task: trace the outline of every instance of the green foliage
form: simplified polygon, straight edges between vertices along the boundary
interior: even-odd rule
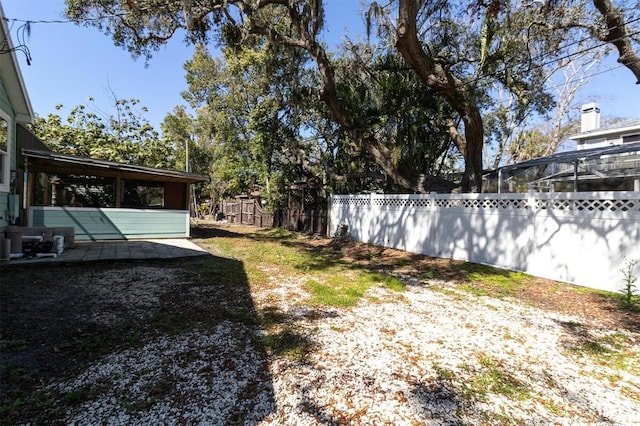
[[[406,289],[406,285],[404,281],[399,278],[393,276],[385,273],[375,272],[368,272],[370,273],[360,275],[359,280],[366,282],[370,282],[377,285],[381,285],[391,290],[398,292],[404,292]]]
[[[638,290],[636,284],[638,277],[634,271],[635,267],[640,261],[639,259],[627,259],[624,266],[621,270],[623,277],[624,286],[620,291],[623,295],[623,306],[628,309],[634,308],[640,301]]]
[[[175,169],[203,175],[211,174],[213,158],[213,152],[207,128],[203,124],[201,120],[188,114],[184,106],[179,106],[174,108],[173,112],[166,115],[161,125],[162,133],[162,141],[165,145],[174,147],[172,155],[174,162]],[[206,199],[217,200],[219,195],[213,182],[209,183],[201,183],[194,186],[196,200],[202,200]],[[209,212],[206,208],[204,213]]]
[[[213,190],[222,196],[260,189],[273,207],[284,201],[285,184],[302,181],[319,181],[336,187],[335,175],[342,179],[353,173],[375,176],[380,175],[379,161],[391,161],[392,167],[417,175],[439,169],[442,163],[436,161],[449,145],[441,126],[442,121],[424,120],[424,111],[434,108],[417,97],[431,94],[421,89],[418,79],[407,78],[401,61],[395,57],[391,72],[386,72],[384,63],[376,70],[373,62],[364,64],[375,76],[362,75],[351,83],[348,75],[342,76],[338,95],[345,104],[334,106],[347,112],[347,127],[343,119],[336,121],[336,109],[327,110],[327,97],[321,94],[335,74],[334,64],[338,59],[329,58],[319,40],[324,23],[323,2],[246,4],[240,9],[235,1],[221,6],[186,6],[184,10],[175,4],[169,5],[158,14],[155,7],[145,8],[146,1],[111,5],[125,12],[109,24],[109,33],[117,44],[126,48],[135,55],[149,56],[171,35],[175,25],[189,29],[188,40],[195,43],[212,39],[217,41],[223,53],[223,59],[213,59],[199,43],[193,58],[186,65],[188,89],[183,95],[193,108],[197,108],[203,131],[207,128],[213,157],[211,164]],[[100,0],[82,1],[68,0],[66,14],[73,19],[92,17],[88,24],[101,28],[101,19],[115,11]],[[361,140],[353,140],[354,132],[380,135],[397,128],[384,142],[393,153],[391,159],[384,156],[370,157],[361,148],[353,149]],[[353,70],[364,69],[358,58],[342,54],[350,64],[346,68]],[[388,103],[395,100],[402,103],[401,107]],[[288,41],[308,40],[305,44]],[[193,23],[187,16],[198,17]],[[371,99],[376,103],[367,107]]]
[[[331,55],[323,43],[324,1],[251,1],[169,2],[159,7],[155,0],[124,1],[86,0],[66,0],[66,16],[102,30],[135,56],[149,57],[176,34],[186,29],[186,42],[205,46],[214,40],[225,56],[220,61],[209,58],[202,48],[186,66],[189,89],[184,98],[196,109],[212,141],[212,176],[216,193],[237,193],[259,188],[269,196],[271,206],[281,202],[284,184],[316,178],[336,188],[348,190],[382,189],[385,185],[376,177],[381,171],[401,189],[425,190],[421,174],[437,175],[454,167],[457,159],[449,154],[449,141],[453,140],[465,163],[463,190],[479,190],[484,140],[493,140],[500,152],[532,113],[543,115],[553,106],[553,99],[544,87],[559,60],[569,57],[567,47],[586,40],[577,52],[583,54],[600,46],[595,41],[609,32],[602,28],[603,18],[590,2],[554,2],[547,4],[512,2],[443,2],[403,0],[384,3],[370,2],[367,24],[368,36],[375,16],[379,36],[371,45]],[[416,13],[408,17],[418,33],[415,37],[398,38],[396,16],[407,17],[409,8]],[[630,35],[635,34],[637,5],[628,1],[613,11],[628,19]],[[370,180],[352,188],[338,182],[357,173]],[[393,45],[406,55],[406,63],[388,49]],[[507,93],[508,102],[496,101],[499,92]],[[491,123],[483,123],[483,115],[493,115]],[[555,129],[552,140],[555,145],[559,132]],[[409,46],[398,41],[416,40]]]
[[[56,114],[50,114],[45,118],[37,117],[32,128],[35,135],[46,143],[53,151],[61,153],[153,167],[170,169],[174,167],[173,146],[160,140],[158,134],[144,117],[146,107],[139,107],[139,101],[135,99],[114,99],[115,114],[108,115],[100,111],[95,105],[93,99],[89,97],[89,106],[79,105],[73,108],[65,120]],[[63,105],[57,105],[56,109],[61,110]]]
[[[397,53],[381,48],[374,50],[369,45],[354,44],[344,47],[337,62],[338,94],[351,118],[354,126],[365,132],[370,129],[376,132],[379,139],[390,151],[392,166],[418,174],[438,176],[454,171],[455,155],[450,150],[450,139],[443,122],[453,113],[449,106],[431,90],[425,90],[423,83],[412,73],[407,73],[404,61]],[[335,170],[343,174],[366,171],[373,173],[382,171],[372,158],[361,154],[353,155],[348,148],[353,141],[343,140],[335,157]],[[364,180],[347,188],[336,184],[336,189],[347,192],[376,189],[371,183]],[[384,190],[394,190],[388,186]]]
[[[82,387],[75,390],[70,391],[64,396],[63,400],[65,404],[72,405],[79,405],[84,402],[89,400],[94,396],[92,390],[86,387]]]
[[[259,188],[269,192],[274,177],[280,173],[277,154],[283,141],[290,139],[291,130],[281,115],[286,103],[271,87],[271,82],[274,58],[270,56],[271,46],[258,45],[251,49],[238,46],[235,50],[224,49],[225,61],[213,58],[204,47],[199,46],[191,59],[185,65],[189,90],[183,93],[184,98],[194,107],[198,107],[198,134],[201,139],[208,141],[212,186],[219,197],[246,193]]]
[[[7,339],[2,342],[3,346],[7,349],[24,349],[27,345],[27,341],[23,339]]]

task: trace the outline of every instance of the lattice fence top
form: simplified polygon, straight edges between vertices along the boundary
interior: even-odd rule
[[[546,193],[522,194],[498,194],[494,197],[487,194],[458,194],[454,195],[444,194],[418,195],[405,196],[399,195],[350,195],[333,196],[333,205],[340,205],[370,208],[428,208],[433,207],[443,209],[453,208],[458,209],[468,209],[473,211],[486,210],[545,210],[591,212],[627,212],[640,214],[640,194],[627,192],[615,193],[610,192],[599,195],[590,194],[586,196],[580,193],[558,193],[554,194]]]
[[[549,199],[543,200],[537,199],[535,205],[537,209],[546,209],[595,212],[599,211],[604,212],[640,212],[640,200],[638,199],[577,199]]]
[[[449,208],[458,208],[481,209],[527,209],[527,200],[521,199],[436,199],[436,207]]]
[[[332,200],[334,204],[342,205],[365,206],[371,206],[371,199],[368,197],[336,197]]]
[[[374,198],[371,205],[377,206],[406,207],[428,207],[432,205],[432,200],[423,198],[421,199],[415,199],[411,198],[407,199],[387,198]]]

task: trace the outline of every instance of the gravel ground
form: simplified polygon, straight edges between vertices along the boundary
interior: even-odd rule
[[[348,309],[312,307],[304,302],[307,296],[299,282],[274,275],[271,284],[252,296],[257,315],[278,319],[267,331],[243,322],[224,320],[205,330],[194,329],[179,335],[158,336],[133,347],[101,357],[73,377],[46,385],[48,390],[76,400],[62,416],[62,423],[71,425],[170,424],[269,424],[288,425],[363,424],[426,425],[471,424],[604,424],[627,425],[640,424],[639,334],[625,329],[615,330],[584,318],[544,311],[512,301],[467,295],[445,281],[433,281],[426,285],[409,285],[405,293],[376,288],[356,307]],[[129,314],[142,319],[152,316],[156,300],[172,286],[166,284],[167,271],[160,267],[132,267],[120,272],[116,281],[112,273],[92,275],[95,294],[101,294],[104,309],[114,303],[129,305]],[[265,350],[261,343],[276,336],[290,351]],[[184,289],[203,304],[210,295],[203,286]],[[91,322],[118,321],[97,309]],[[138,284],[130,288],[121,283],[132,281]]]

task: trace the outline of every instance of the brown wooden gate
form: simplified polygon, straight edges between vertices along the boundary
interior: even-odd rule
[[[327,210],[319,210],[285,209],[269,212],[261,206],[257,200],[241,200],[232,202],[226,201],[222,203],[222,212],[229,223],[235,223],[269,228],[274,227],[281,227],[288,230],[305,233],[326,235],[327,229]]]
[[[263,227],[273,227],[274,223],[274,215],[262,208],[257,200],[241,200],[237,202],[223,202],[222,207],[222,212],[230,223],[235,223]]]

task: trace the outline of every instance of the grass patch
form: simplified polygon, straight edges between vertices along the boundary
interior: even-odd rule
[[[580,345],[579,351],[584,354],[591,356],[601,356],[606,355],[611,353],[610,349],[598,342],[590,340],[585,342]]]
[[[73,391],[68,392],[63,398],[64,403],[68,405],[78,405],[83,403],[91,399],[95,396],[93,392],[88,388],[80,388]]]
[[[623,395],[640,403],[640,386],[635,384],[633,388],[625,386],[621,387],[620,390]]]
[[[145,411],[152,407],[155,403],[155,398],[145,399],[131,400],[126,398],[120,401],[122,405],[126,411],[134,413],[136,412]]]
[[[433,370],[435,371],[439,379],[445,380],[449,381],[454,379],[455,378],[455,374],[452,370],[445,367],[443,367],[439,364],[435,362],[432,365]]]
[[[524,273],[505,270],[485,265],[472,263],[462,263],[453,267],[454,270],[466,272],[465,282],[459,287],[463,290],[475,296],[488,296],[497,298],[514,297],[518,295],[521,288],[525,286],[530,276]]]
[[[331,270],[337,266],[339,268],[345,266],[336,257],[323,252],[317,252],[301,250],[297,234],[277,228],[250,234],[243,234],[232,237],[216,237],[209,240],[218,250],[224,256],[244,262],[247,275],[253,284],[266,284],[271,273],[263,271],[265,267],[270,268],[277,266],[279,275],[298,275],[312,271]]]
[[[292,232],[280,227],[281,228],[273,228],[262,230],[251,235],[252,238],[263,241],[276,241],[280,242],[289,241],[293,241],[299,238],[298,234]]]
[[[635,312],[640,312],[640,297],[636,296],[633,296],[630,302],[624,294],[585,287],[573,286],[575,287],[568,287],[574,292],[580,294],[588,294],[595,295],[603,299],[614,302],[620,309]]]
[[[435,292],[451,297],[457,301],[459,301],[463,300],[468,297],[462,293],[452,289],[441,286],[431,286],[430,289]]]
[[[143,338],[142,334],[135,332],[133,334],[127,335],[126,339],[129,346],[129,347],[134,348],[141,348],[143,345]]]
[[[584,327],[584,324],[574,321],[562,321],[561,320],[560,325],[569,330],[569,331],[576,332],[580,330]]]
[[[462,284],[459,288],[464,291],[472,295],[477,296],[488,296],[489,294],[487,290],[482,287],[475,284],[469,283],[464,283],[466,284]]]
[[[267,348],[276,356],[284,356],[298,361],[302,361],[312,346],[311,342],[303,335],[290,327],[286,327],[278,332],[267,334],[262,338],[262,344]]]
[[[241,261],[252,289],[265,285],[269,285],[269,281],[274,274],[273,268],[277,268],[277,276],[305,277],[305,287],[312,295],[311,304],[339,307],[351,307],[357,304],[370,287],[381,286],[393,291],[401,292],[406,290],[406,284],[400,279],[387,274],[371,271],[360,265],[348,264],[343,260],[340,252],[330,248],[310,249],[301,237],[294,233],[281,229],[270,229],[256,232],[216,237],[207,240],[226,256]],[[219,281],[225,278],[218,269],[201,272],[202,276]],[[371,249],[368,253],[375,254],[378,251]]]
[[[312,294],[311,303],[320,305],[346,308],[355,306],[365,295],[366,291],[373,287],[377,287],[381,286],[396,292],[401,292],[406,290],[406,284],[401,280],[395,277],[381,273],[366,271],[342,271],[342,273],[326,276],[322,282],[318,279],[311,279],[306,282],[305,286],[306,290]]]
[[[546,399],[542,401],[542,405],[545,409],[546,411],[552,415],[557,416],[562,415],[563,411],[561,407],[559,406],[553,401],[549,399]]]
[[[525,400],[531,396],[531,390],[529,386],[511,374],[510,369],[505,366],[498,360],[490,356],[482,355],[478,360],[480,367],[480,371],[468,383],[472,392],[477,395],[484,397],[489,393],[500,394],[518,400]]]
[[[0,405],[0,413],[2,417],[6,419],[18,416],[21,408],[24,403],[19,397],[8,403]]]
[[[285,314],[281,312],[279,308],[275,306],[267,306],[261,310],[260,315],[261,322],[264,327],[269,328],[279,324],[282,324],[286,322],[287,318]]]
[[[412,260],[411,259],[403,258],[398,258],[393,261],[394,266],[399,267],[403,267],[408,266],[412,264]]]
[[[402,292],[406,290],[406,284],[400,279],[396,277],[387,274],[375,272],[359,272],[358,275],[358,281],[363,284],[369,285],[369,287],[375,285],[381,285],[393,291]]]
[[[305,285],[306,289],[313,294],[311,301],[314,304],[337,307],[351,307],[356,305],[359,300],[364,294],[368,287],[354,283],[335,283],[332,285],[321,283],[315,280],[309,280]]]
[[[600,338],[591,338],[588,336],[581,336],[579,344],[572,348],[573,352],[579,355],[588,357],[598,364],[614,370],[623,371],[627,371],[633,374],[640,374],[640,350],[637,344],[625,334],[619,333],[614,333]]]
[[[3,345],[5,349],[14,349],[18,350],[23,349],[27,346],[27,341],[23,339],[7,339],[2,342],[2,347]]]
[[[439,278],[441,274],[439,268],[435,266],[428,266],[423,270],[421,271],[420,278],[423,280],[427,280],[432,279]]]

